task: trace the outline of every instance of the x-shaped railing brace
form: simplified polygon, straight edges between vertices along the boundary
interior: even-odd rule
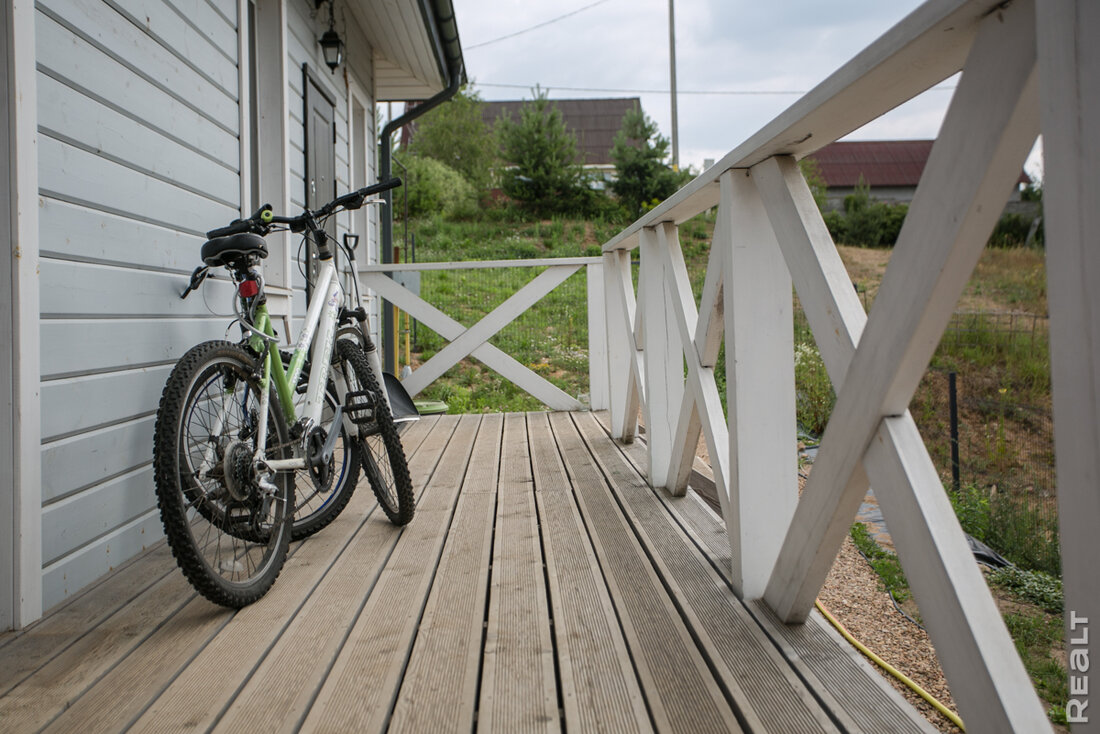
[[[489,339],[578,270],[580,265],[556,265],[547,268],[504,302],[468,329],[382,273],[369,273],[363,276],[365,285],[451,342],[411,374],[402,384],[414,396],[468,355],[475,357],[552,408],[559,410],[576,410],[583,407],[578,401],[505,353],[488,343]]]

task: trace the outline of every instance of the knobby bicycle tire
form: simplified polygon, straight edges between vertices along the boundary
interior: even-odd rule
[[[323,485],[318,483],[308,469],[295,470],[295,509],[292,524],[291,539],[295,541],[311,536],[327,526],[346,508],[355,490],[361,465],[359,441],[353,441],[345,421],[340,430],[340,435],[329,463],[331,475]],[[322,414],[321,427],[327,431],[339,401],[335,382],[330,379],[325,396],[325,404]],[[284,365],[290,362],[290,353],[280,352]],[[301,382],[308,382],[308,370],[303,370]]]
[[[291,472],[276,472],[274,480],[277,490],[268,501],[250,479],[251,462],[256,446],[261,383],[256,359],[242,347],[224,341],[210,341],[192,348],[178,361],[163,390],[154,431],[154,476],[158,505],[169,545],[183,573],[194,588],[211,602],[238,609],[264,596],[281,572],[288,550],[294,493]],[[273,459],[291,458],[287,429],[277,395],[269,385],[267,457]]]
[[[338,339],[336,346],[337,357],[346,377],[354,376],[358,384],[356,392],[365,393],[370,409],[370,422],[360,425],[360,460],[363,470],[386,516],[396,525],[404,525],[411,521],[415,511],[415,501],[406,456],[386,400],[361,347],[351,339]]]

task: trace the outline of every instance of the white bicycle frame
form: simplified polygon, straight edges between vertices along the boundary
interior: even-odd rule
[[[296,385],[304,365],[306,348],[311,346],[311,368],[302,416],[308,428],[320,424],[336,333],[339,310],[343,301],[343,290],[336,274],[335,260],[330,258],[321,262],[321,268],[314,285],[316,295],[325,294],[324,298],[314,298],[310,304],[287,375],[287,383],[292,386]],[[254,461],[263,462],[269,469],[276,471],[305,468],[305,457],[269,461],[263,456],[266,445],[270,404],[270,381],[269,366],[265,365],[264,382],[269,385],[261,397],[259,430]],[[352,424],[353,434],[357,432]]]

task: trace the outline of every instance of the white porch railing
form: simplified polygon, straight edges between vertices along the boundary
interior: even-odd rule
[[[443,337],[449,343],[401,382],[411,396],[415,396],[467,356],[474,357],[554,410],[607,409],[608,379],[603,289],[602,260],[598,257],[540,259],[375,265],[363,267],[362,281],[364,285]],[[569,395],[526,366],[487,341],[582,268],[586,270],[589,373],[589,405],[585,406],[576,397]],[[387,273],[450,270],[517,268],[546,268],[474,325],[467,328],[389,277]]]
[[[763,598],[788,624],[805,621],[870,483],[874,485],[903,565],[969,732],[1049,731],[1048,722],[972,555],[907,407],[1038,134],[1046,132],[1046,217],[1059,494],[1067,610],[1068,646],[1085,644],[1068,713],[1092,719],[1073,730],[1100,731],[1087,707],[1087,630],[1082,644],[1081,619],[1100,618],[1100,575],[1094,570],[1100,514],[1100,298],[1094,287],[1100,268],[1095,242],[1100,186],[1100,43],[1100,4],[1089,0],[930,0],[713,167],[604,245],[609,351],[611,415],[615,437],[632,440],[640,405],[645,412],[651,484],[683,493],[700,433],[706,438],[732,551],[733,579],[744,598]],[[865,314],[796,162],[961,70],[962,74],[871,313]],[[807,485],[799,498],[795,449],[792,283],[803,306],[838,397]],[[696,309],[677,236],[678,224],[716,205],[719,212],[700,309]],[[713,371],[725,337],[728,419],[722,411]],[[642,250],[637,294],[629,273],[630,250]]]

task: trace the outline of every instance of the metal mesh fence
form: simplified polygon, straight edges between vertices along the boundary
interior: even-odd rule
[[[985,312],[956,312],[948,326],[933,362],[936,366],[925,374],[909,407],[965,529],[1019,565],[1057,575],[1060,571],[1056,485],[1049,385],[1048,323],[1045,317],[1032,314]],[[806,316],[795,301],[795,346],[796,392],[800,427],[811,436],[821,436],[836,398],[817,352]],[[951,371],[955,371],[955,408],[952,412]]]
[[[936,353],[941,367],[926,374],[910,407],[933,458],[948,487],[964,528],[1019,565],[1058,575],[1060,570],[1056,484],[1049,378],[1048,322],[1045,317],[1033,314],[985,312],[956,312]],[[954,378],[946,365],[957,365]],[[952,380],[956,385],[952,412]],[[953,435],[957,443],[952,454]]]

